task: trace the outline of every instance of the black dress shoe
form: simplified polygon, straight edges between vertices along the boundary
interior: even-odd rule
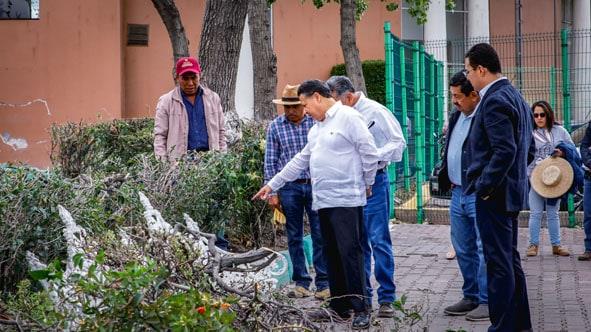
[[[365,329],[369,328],[370,324],[370,317],[369,313],[365,312],[360,312],[362,313],[356,313],[353,319],[351,327],[355,330],[364,329]]]

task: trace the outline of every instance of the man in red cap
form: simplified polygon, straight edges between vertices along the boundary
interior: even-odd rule
[[[154,150],[157,157],[166,160],[175,160],[189,152],[196,152],[214,150],[226,151],[226,143],[223,112],[218,94],[200,84],[201,67],[194,57],[183,57],[176,62],[176,78],[178,85],[171,91],[161,96],[156,108],[154,137]]]

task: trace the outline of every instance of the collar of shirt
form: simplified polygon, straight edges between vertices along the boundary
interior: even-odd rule
[[[366,98],[363,92],[362,91],[358,91],[359,95],[359,98],[356,103],[352,106],[354,109],[358,109],[360,105],[361,104],[363,103],[362,99]]]
[[[495,83],[501,80],[506,79],[508,78],[504,76],[501,77],[491,82],[484,87],[479,91],[480,98],[482,99],[485,95],[489,88]]]
[[[475,117],[474,116],[476,113],[479,107],[480,103],[479,101],[475,108],[473,112],[469,115],[464,117],[469,118]],[[462,114],[463,116],[463,113]]]
[[[330,117],[334,117],[335,114],[340,107],[344,105],[339,101],[338,101],[326,111],[325,116],[325,120]]]
[[[196,97],[201,97],[203,94],[203,90],[200,86],[197,88]],[[182,89],[179,89],[181,94],[181,97],[186,100],[189,100],[187,95],[184,93]]]

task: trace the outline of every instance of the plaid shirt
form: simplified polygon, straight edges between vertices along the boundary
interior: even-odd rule
[[[297,125],[287,120],[285,116],[281,115],[274,120],[269,126],[267,130],[265,158],[264,163],[264,178],[266,183],[272,178],[298,153],[305,147],[308,141],[307,136],[310,129],[315,123],[309,115],[305,115],[301,123]],[[310,179],[310,174],[308,169],[300,174],[300,179]]]

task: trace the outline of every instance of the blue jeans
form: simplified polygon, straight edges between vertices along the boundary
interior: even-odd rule
[[[389,228],[389,180],[386,172],[381,171],[376,174],[375,182],[372,188],[372,194],[367,200],[367,204],[364,209],[364,221],[366,238],[362,240],[364,255],[367,292],[369,297],[368,302],[370,305],[373,291],[370,281],[371,273],[371,260],[373,252],[375,277],[379,285],[377,292],[378,296],[378,303],[391,303],[395,301],[394,266],[394,258],[392,245]]]
[[[559,215],[560,199],[556,200],[553,200],[554,205],[551,205],[549,201],[537,194],[533,188],[531,188],[529,194],[529,201],[530,215],[529,222],[530,244],[539,245],[539,236],[541,225],[541,221],[545,205],[547,221],[547,225],[550,237],[550,241],[553,246],[557,246],[561,244],[560,237],[560,226]]]
[[[584,244],[586,252],[591,252],[591,181],[585,177],[584,184],[584,196],[583,200],[584,215],[584,219],[583,223],[585,235]]]
[[[301,286],[308,289],[312,280],[308,273],[305,258],[303,244],[304,229],[303,218],[304,209],[308,216],[313,244],[313,263],[316,274],[315,283],[317,292],[328,288],[328,279],[327,274],[326,259],[322,248],[323,244],[321,233],[319,220],[317,212],[312,210],[312,190],[310,184],[302,184],[294,182],[290,182],[279,190],[279,197],[282,208],[286,218],[286,230],[288,241],[288,249],[293,267],[293,272],[292,279],[297,286]]]
[[[488,303],[487,278],[486,264],[484,258],[482,244],[476,221],[475,195],[464,195],[461,187],[456,186],[452,190],[452,197],[450,209],[451,240],[456,254],[459,267],[464,280],[463,289],[464,298],[483,304]]]

